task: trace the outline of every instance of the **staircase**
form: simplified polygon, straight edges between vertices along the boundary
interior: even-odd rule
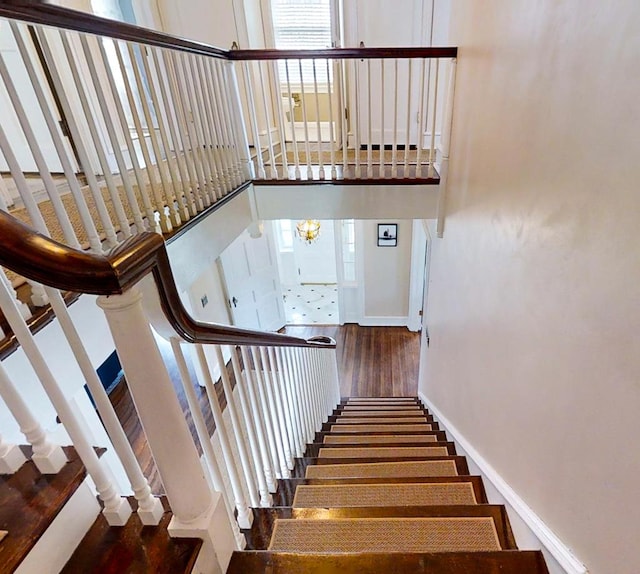
[[[266,573],[365,573],[400,572],[500,574],[547,574],[547,569],[540,551],[518,551],[504,506],[488,504],[481,477],[470,476],[465,457],[455,455],[455,447],[417,398],[351,398],[340,403],[296,465],[297,478],[280,482],[278,508],[254,509],[255,519],[251,531],[245,531],[248,543],[247,550],[234,552],[227,574]]]

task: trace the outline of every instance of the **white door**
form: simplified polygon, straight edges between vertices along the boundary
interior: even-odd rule
[[[30,80],[20,54],[12,32],[7,21],[0,19],[0,52],[19,97],[22,105],[27,112],[29,123],[42,152],[50,172],[63,172],[62,167]],[[0,122],[23,172],[37,172],[38,168],[32,155],[15,111],[3,82],[0,79]],[[8,165],[0,152],[0,171],[8,171]],[[43,75],[40,82],[46,94],[49,94],[49,88]],[[50,108],[58,121],[59,119],[52,98],[50,98]],[[37,62],[37,57],[33,51],[31,60]],[[24,35],[27,46],[31,46],[30,40]]]
[[[265,226],[265,231],[260,238],[252,239],[245,230],[221,255],[220,259],[227,295],[234,325],[244,328],[275,331],[283,327],[285,323],[285,317],[276,256],[270,226]]]
[[[302,284],[308,283],[323,284],[330,284],[337,283],[335,247],[334,224],[333,220],[322,220],[320,224],[320,234],[314,242],[309,244],[294,236],[294,253],[298,275],[298,282]]]

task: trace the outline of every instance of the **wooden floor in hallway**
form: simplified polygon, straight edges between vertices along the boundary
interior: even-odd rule
[[[362,327],[352,324],[342,326],[334,325],[288,326],[282,332],[304,338],[320,335],[329,336],[336,340],[338,364],[341,382],[341,395],[357,397],[402,396],[417,396],[417,390],[420,334],[409,332],[405,327]],[[149,479],[154,493],[163,493],[162,485],[127,386],[124,380],[110,393],[110,398],[145,475]],[[168,344],[160,344],[160,350],[166,363],[179,400],[195,441],[198,446],[195,429],[174,358]],[[213,433],[215,429],[205,389],[194,384],[195,389],[209,432]],[[219,381],[215,388],[223,396]],[[191,367],[192,379],[194,373]],[[223,399],[222,406],[226,404]]]
[[[318,326],[287,326],[284,331],[290,335],[307,338],[317,335],[329,336],[336,339],[342,396],[364,397],[397,396],[416,396],[418,388],[418,372],[420,348],[420,334],[411,332],[404,327],[364,327],[355,324]]]

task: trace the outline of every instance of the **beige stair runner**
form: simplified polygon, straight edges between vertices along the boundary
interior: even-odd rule
[[[306,519],[277,519],[268,550],[304,553],[375,552],[453,552],[476,551],[496,551],[501,549],[499,540],[493,519],[484,517],[454,518],[365,518],[320,520]]]
[[[405,417],[425,416],[423,412],[418,410],[409,411],[399,410],[382,411],[370,410],[364,411],[350,411],[344,412],[339,416],[344,417],[396,417],[400,418]]]
[[[413,406],[408,405],[404,406],[388,405],[346,405],[342,410],[342,412],[359,411],[397,411],[404,412],[402,411],[422,412],[421,407],[417,405]]]
[[[330,448],[323,447],[319,449],[318,458],[362,458],[423,457],[427,458],[441,456],[448,456],[449,452],[446,446],[430,446],[428,447],[368,447],[350,448],[346,447]]]
[[[372,484],[361,485],[357,484],[339,485],[301,485],[297,487],[293,503],[293,508],[316,508],[361,507],[452,505],[470,505],[477,504],[473,484],[469,483]]]
[[[454,460],[436,460],[434,461],[421,461],[339,464],[313,465],[306,468],[305,478],[333,479],[342,478],[396,478],[435,477],[458,476],[457,468]]]
[[[7,536],[8,532],[9,531],[0,530],[0,542]]]
[[[382,425],[380,424],[331,424],[331,432],[346,433],[361,433],[390,432],[409,432],[432,431],[432,425],[428,423],[420,424],[407,424],[404,420],[403,423],[389,424]]]
[[[370,424],[375,423],[379,424],[388,423],[396,423],[401,422],[396,418],[383,417],[379,418],[368,417],[365,419],[360,419],[357,417],[340,416],[334,424],[346,424],[363,423]],[[402,417],[402,423],[418,423],[427,421],[426,417]]]
[[[343,444],[347,445],[360,444],[366,444],[409,443],[428,443],[437,442],[437,437],[434,435],[369,435],[360,436],[329,435],[324,437],[323,443],[328,445],[335,444]]]

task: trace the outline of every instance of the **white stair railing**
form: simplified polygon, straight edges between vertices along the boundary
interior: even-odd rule
[[[195,322],[185,311],[180,302],[163,241],[156,233],[141,234],[110,256],[91,255],[59,245],[0,212],[0,233],[13,238],[0,253],[0,264],[35,281],[44,281],[49,299],[90,388],[113,443],[128,473],[145,523],[157,523],[162,510],[137,466],[129,468],[133,454],[92,366],[58,290],[72,287],[82,292],[101,294],[97,303],[104,311],[125,374],[125,378],[173,514],[169,530],[172,536],[201,538],[204,542],[203,557],[216,557],[221,570],[226,570],[232,552],[245,546],[241,530],[251,528],[253,517],[250,505],[270,506],[280,485],[279,480],[289,478],[296,465],[291,453],[302,454],[339,400],[335,343],[329,339],[306,340],[288,336]],[[93,480],[104,505],[104,513],[111,524],[124,524],[131,512],[127,499],[119,495],[108,470],[101,462],[83,430],[83,424],[47,364],[5,284],[0,281],[0,307]],[[170,342],[195,430],[195,440],[188,426],[176,390],[158,346],[157,335]],[[0,393],[21,420],[26,435],[33,434],[28,409],[16,394],[0,366]],[[195,355],[204,390],[198,389],[186,357]],[[10,459],[16,452],[11,446],[0,442],[0,454]],[[45,438],[32,439],[35,452]],[[78,264],[65,269],[61,262],[72,260]],[[216,428],[207,428],[207,414]],[[183,348],[192,346],[194,353],[185,353]],[[214,358],[214,365],[208,364],[207,355]],[[26,253],[20,246],[32,246]],[[14,468],[20,460],[9,461]],[[237,399],[243,416],[238,415]]]

